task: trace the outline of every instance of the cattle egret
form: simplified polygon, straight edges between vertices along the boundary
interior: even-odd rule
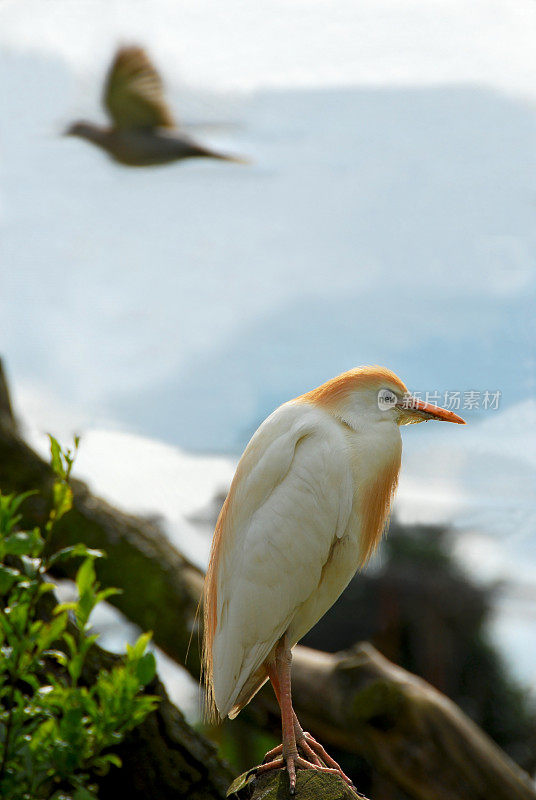
[[[66,134],[83,138],[102,148],[116,161],[129,166],[150,166],[193,157],[206,157],[243,163],[244,160],[206,148],[184,133],[177,131],[173,117],[165,100],[162,82],[160,76],[143,49],[136,46],[127,46],[119,49],[109,70],[104,91],[103,102],[112,122],[112,127],[107,127],[84,121],[75,122],[67,129]]]
[[[258,772],[287,767],[291,793],[295,791],[297,767],[337,772],[350,782],[333,759],[298,723],[291,701],[291,649],[329,609],[355,574],[368,560],[381,539],[397,483],[401,460],[401,438],[398,426],[434,419],[466,424],[452,412],[409,396],[404,384],[393,372],[383,367],[369,366],[353,369],[279,407],[258,428],[243,453],[216,526],[204,589],[204,634],[203,659],[208,713],[215,718],[235,717],[269,678],[282,712],[282,745],[270,752]]]

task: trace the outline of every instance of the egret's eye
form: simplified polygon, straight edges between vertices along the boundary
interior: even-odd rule
[[[395,394],[391,390],[384,388],[379,391],[378,396],[378,407],[382,410],[387,410],[395,406],[397,402],[397,398]]]

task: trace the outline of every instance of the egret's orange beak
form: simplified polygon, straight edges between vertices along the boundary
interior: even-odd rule
[[[429,420],[445,421],[460,424],[466,424],[465,420],[451,411],[440,407],[432,403],[427,403],[417,398],[412,397],[406,398],[395,405],[402,410],[401,411],[404,417],[409,417],[408,421],[419,422]]]

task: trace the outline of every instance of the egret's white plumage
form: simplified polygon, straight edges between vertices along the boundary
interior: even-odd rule
[[[340,427],[326,412],[298,403],[288,403],[277,410],[261,425],[244,454],[240,475],[232,495],[232,508],[226,518],[230,536],[222,552],[217,579],[217,625],[213,644],[214,676],[214,700],[221,716],[227,715],[233,708],[238,712],[249,677],[255,675],[285,631],[292,627],[300,637],[304,633],[300,618],[309,599],[319,586],[323,570],[337,541],[345,534],[352,507],[352,478],[346,438]]]
[[[209,710],[217,716],[234,717],[264,683],[269,673],[284,714],[284,754],[293,781],[289,760],[296,762],[290,695],[290,661],[275,671],[276,656],[283,647],[290,658],[290,649],[323,616],[376,547],[382,534],[397,481],[401,458],[400,425],[431,418],[464,422],[452,413],[418,401],[413,408],[404,407],[405,386],[392,372],[379,366],[354,369],[279,407],[257,430],[243,453],[216,527],[204,596],[204,666]],[[393,405],[378,403],[378,391],[386,391]]]

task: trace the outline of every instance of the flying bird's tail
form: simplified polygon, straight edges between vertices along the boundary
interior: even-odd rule
[[[206,157],[243,165],[248,165],[252,163],[251,159],[244,157],[215,151],[205,147],[199,146],[196,154],[200,157]]]

